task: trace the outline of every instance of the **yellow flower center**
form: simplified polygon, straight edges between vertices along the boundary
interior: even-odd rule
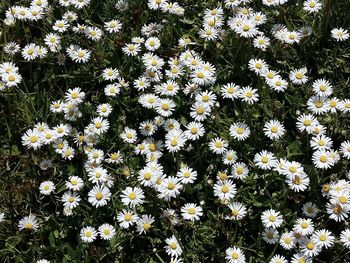
[[[321,234],[319,238],[320,241],[326,241],[327,240],[327,236],[323,234]]]
[[[144,174],[144,179],[146,180],[150,180],[151,178],[151,173],[147,172]]]
[[[25,229],[31,230],[33,228],[33,224],[31,223],[26,223],[24,226]]]
[[[272,126],[271,128],[271,132],[274,133],[276,133],[278,130],[276,126]]]
[[[72,196],[71,195],[68,199],[69,202],[72,203],[75,201],[75,198]]]
[[[151,224],[147,223],[145,223],[144,225],[143,223],[143,228],[147,231],[151,228]]]
[[[95,196],[97,200],[101,200],[103,198],[103,194],[100,192],[98,192],[98,194],[97,192]]]
[[[274,73],[273,72],[269,72],[267,75],[268,78],[270,79],[274,78]]]
[[[229,191],[229,187],[227,185],[223,185],[221,188],[221,192],[226,193]]]
[[[231,255],[232,259],[236,260],[240,257],[239,256],[237,252],[233,252]]]
[[[320,156],[319,160],[323,163],[325,163],[327,161],[327,157],[325,155],[321,155],[323,156]]]
[[[197,75],[197,77],[202,79],[203,77],[204,79],[204,74],[202,72],[198,72]]]
[[[249,98],[251,98],[253,95],[254,94],[250,91],[249,91],[245,93],[245,96]]]
[[[269,221],[273,222],[276,221],[276,217],[273,215],[271,215],[268,217]]]
[[[347,199],[345,196],[340,196],[338,199],[341,204],[346,204],[348,200]]]
[[[314,248],[314,244],[312,242],[308,242],[306,246],[308,250],[313,250]]]
[[[307,119],[303,121],[303,124],[306,126],[310,126],[311,124],[311,120]]]
[[[302,222],[301,225],[302,228],[305,229],[310,225],[306,222]]]
[[[227,90],[227,91],[229,94],[233,94],[235,91],[236,90],[232,87],[229,87]]]
[[[317,101],[316,100],[315,105],[317,108],[321,108],[323,105],[322,101]]]
[[[202,101],[207,102],[209,101],[209,96],[207,95],[203,95],[202,97]]]
[[[232,209],[231,215],[233,216],[237,216],[239,213],[240,212],[236,209],[234,209],[233,211]]]
[[[193,215],[194,215],[196,211],[195,208],[191,207],[187,209],[188,214]]]
[[[135,192],[131,192],[128,197],[129,199],[134,200],[136,199],[136,193]]]
[[[289,170],[291,173],[295,173],[297,170],[295,166],[290,166]]]
[[[262,164],[263,163],[267,163],[269,160],[269,158],[265,156],[264,155],[261,159]]]
[[[239,175],[241,175],[242,174],[244,170],[243,167],[237,167],[236,169],[236,173]]]
[[[228,176],[227,174],[223,172],[219,172],[219,174],[218,175],[221,180],[225,180],[229,177]]]
[[[204,108],[200,106],[196,109],[196,113],[200,115],[204,113]]]
[[[34,135],[32,135],[32,137],[31,135],[29,139],[31,143],[36,143],[38,141],[38,137]]]
[[[124,220],[126,221],[130,221],[132,218],[131,214],[127,213],[124,215]]]
[[[150,151],[154,152],[155,151],[157,150],[157,147],[155,143],[151,143],[149,146]]]
[[[170,248],[174,250],[175,249],[177,248],[177,244],[174,242],[173,242],[169,244]]]
[[[284,240],[285,243],[287,244],[291,244],[291,240],[292,241],[290,237],[286,237]]]
[[[79,94],[76,92],[72,92],[71,94],[71,98],[76,99],[78,98]]]
[[[170,183],[169,182],[167,186],[168,190],[173,190],[175,188],[175,184],[171,182]]]
[[[215,143],[215,147],[218,148],[222,148],[223,144],[219,141],[216,141]]]
[[[249,30],[250,29],[249,25],[244,25],[242,29],[244,30],[242,31],[246,31],[245,32]]]
[[[77,54],[77,55],[79,58],[83,58],[85,56],[85,52],[83,51],[79,51]]]
[[[162,104],[162,109],[166,111],[167,110],[169,110],[169,105],[167,104]]]
[[[190,131],[191,131],[192,134],[197,134],[198,130],[196,127],[192,127]]]
[[[330,104],[331,107],[335,107],[337,105],[336,101],[332,100],[331,100],[329,104]]]
[[[296,78],[298,79],[302,79],[303,78],[303,74],[301,72],[297,72],[295,75]]]

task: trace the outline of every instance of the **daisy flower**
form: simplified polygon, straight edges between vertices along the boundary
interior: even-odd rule
[[[308,80],[308,78],[306,74],[307,73],[307,69],[304,67],[305,68],[296,69],[290,72],[289,77],[292,82],[297,85],[300,85],[306,83]]]
[[[300,247],[301,247],[301,252],[305,255],[309,257],[313,257],[317,255],[321,252],[321,246],[319,245],[315,242],[312,240],[308,239],[303,242],[302,243]]]
[[[41,183],[39,187],[40,193],[44,195],[48,195],[55,190],[55,186],[53,182],[51,181],[45,181]]]
[[[116,234],[115,228],[111,225],[106,223],[99,226],[98,231],[98,232],[100,236],[103,240],[111,240]]]
[[[240,248],[233,246],[235,247],[229,247],[225,252],[226,254],[225,259],[230,263],[245,263],[246,261],[246,260],[245,256],[243,252]]]
[[[227,201],[233,198],[234,198],[235,195],[237,191],[236,189],[236,185],[234,184],[232,180],[228,179],[223,181],[219,180],[214,186],[214,195],[220,199],[220,200]]]
[[[159,191],[158,197],[167,200],[165,201],[169,201],[172,198],[176,198],[176,196],[180,194],[180,190],[182,190],[183,186],[181,183],[180,179],[176,177],[171,176],[162,180],[162,181],[159,187],[158,188],[158,193]]]
[[[250,129],[245,123],[239,122],[235,123],[233,123],[230,127],[229,132],[230,130],[230,134],[233,138],[238,140],[239,141],[243,141],[248,138],[251,132],[250,133]]]
[[[248,65],[249,69],[259,75],[261,75],[267,71],[268,70],[268,66],[266,62],[264,60],[260,59],[250,59],[248,63]]]
[[[350,247],[350,229],[346,229],[342,231],[340,235],[340,241],[343,245],[345,247],[349,249]]]
[[[176,175],[179,179],[180,178],[182,184],[191,184],[196,180],[197,176],[197,172],[195,171],[191,168],[185,165],[180,168]]]
[[[238,157],[237,156],[237,152],[233,150],[228,150],[223,154],[223,158],[222,159],[224,164],[228,165],[232,165],[236,162]]]
[[[283,233],[280,238],[279,243],[283,248],[287,250],[291,250],[295,245],[295,239],[293,235],[289,232],[285,232],[287,233]]]
[[[65,20],[56,20],[54,24],[52,28],[54,28],[52,29],[61,33],[66,31],[68,29],[69,25],[67,21]]]
[[[131,188],[133,187],[128,187],[124,190],[123,190],[121,195],[120,195],[122,203],[125,205],[132,207],[132,208],[137,206],[143,204],[145,196],[143,191],[141,188],[137,187]]]
[[[245,206],[241,203],[237,202],[233,202],[228,204],[228,208],[231,210],[231,214],[230,215],[225,217],[227,219],[235,220],[236,221],[240,220],[246,216],[247,210]]]
[[[249,104],[253,104],[259,100],[259,94],[257,93],[257,89],[254,89],[248,86],[249,87],[243,87],[240,91],[240,97],[242,100],[243,101],[248,103]]]
[[[269,139],[274,140],[279,139],[283,136],[285,132],[285,128],[284,127],[279,121],[275,120],[270,120],[270,121],[265,123],[263,130],[264,130],[264,133]]]
[[[179,243],[174,235],[173,236],[166,239],[165,241],[167,245],[165,247],[166,253],[171,256],[173,257],[177,257],[181,256],[182,252],[182,248],[181,248]]]
[[[125,127],[123,133],[120,134],[120,136],[123,140],[124,142],[128,143],[132,143],[136,142],[137,138],[137,134],[136,130],[128,128],[129,127]]]
[[[264,213],[261,215],[261,219],[263,223],[265,228],[270,228],[268,227],[277,228],[281,226],[283,222],[283,217],[281,216],[279,212],[272,209],[262,212]]]
[[[279,238],[279,234],[277,230],[271,227],[269,228],[265,228],[262,234],[262,237],[265,242],[269,244],[275,244],[277,243]]]
[[[347,40],[350,36],[350,33],[349,35],[348,30],[341,28],[335,28],[331,30],[331,34],[332,38],[333,38],[338,41],[343,41]]]
[[[192,203],[186,203],[181,209],[181,213],[184,219],[186,220],[195,221],[200,219],[200,218],[203,214],[203,210],[201,206],[197,206],[196,204]]]
[[[80,237],[82,241],[86,243],[90,243],[94,241],[97,237],[98,233],[97,233],[96,229],[90,226],[88,226],[83,228],[82,228],[80,232]]]
[[[121,22],[118,20],[114,20],[114,19],[110,21],[104,23],[104,27],[107,32],[110,33],[117,33],[121,30],[122,26]]]
[[[266,50],[267,47],[270,46],[270,39],[267,37],[263,35],[259,35],[261,36],[257,36],[253,41],[253,46],[262,50]]]
[[[120,227],[126,229],[133,225],[137,221],[138,217],[133,211],[123,210],[122,211],[118,213],[117,217],[117,221],[119,222]]]
[[[191,107],[191,109],[190,116],[196,121],[200,122],[205,120],[209,116],[211,112],[211,107],[210,109],[209,105],[199,102],[195,102]]]
[[[350,141],[345,141],[343,142],[342,142],[340,146],[340,150],[339,150],[342,155],[347,159],[350,159]]]
[[[26,216],[21,219],[18,224],[18,227],[20,231],[23,230],[27,230],[34,231],[34,232],[38,230],[39,225],[35,215],[28,215],[30,216]]]
[[[316,168],[323,169],[328,169],[334,165],[334,160],[332,159],[330,151],[324,149],[320,149],[320,150],[315,151],[312,156],[312,160]]]
[[[254,162],[257,167],[264,170],[270,170],[274,167],[276,166],[277,162],[276,157],[275,159],[274,154],[265,150],[264,150],[259,153],[257,153],[254,157]]]
[[[328,81],[324,79],[317,79],[319,80],[315,80],[312,85],[313,91],[315,93],[320,96],[326,97],[332,94],[333,91],[332,86],[329,81]]]
[[[222,98],[228,98],[232,100],[237,99],[240,95],[240,86],[237,85],[233,83],[230,83],[223,85],[220,90]]]
[[[111,197],[111,193],[109,189],[107,187],[103,186],[96,185],[89,191],[88,195],[88,199],[89,203],[90,203],[97,208],[101,206],[105,206],[110,199]]]
[[[217,138],[212,139],[210,143],[209,144],[209,148],[212,152],[216,154],[220,154],[224,153],[227,149],[228,143],[226,141],[219,137],[215,137]]]
[[[311,218],[315,218],[319,211],[319,210],[316,206],[316,205],[310,202],[306,202],[303,206],[302,208],[303,212],[304,215]]]
[[[66,191],[68,192],[64,193],[61,199],[61,200],[63,203],[64,207],[68,207],[69,209],[73,209],[78,206],[81,199],[78,193],[70,191]]]
[[[297,175],[289,176],[287,176],[286,181],[291,190],[296,191],[294,192],[304,191],[306,190],[310,183],[310,180],[306,173],[305,174],[304,172]]]
[[[83,180],[80,177],[76,176],[70,176],[66,183],[65,182],[66,187],[70,190],[77,191],[81,190],[83,188],[84,184]]]
[[[25,134],[22,137],[22,145],[27,147],[28,148],[32,148],[35,150],[41,147],[42,145],[42,135],[38,130],[30,129],[31,130],[27,130]]]
[[[136,222],[136,227],[139,234],[146,233],[152,228],[152,225],[155,221],[154,217],[150,215],[143,215],[137,219]]]
[[[185,137],[189,140],[197,140],[204,135],[205,131],[204,126],[199,122],[191,122],[186,125],[187,130],[184,133]]]
[[[299,233],[304,236],[312,234],[314,231],[314,225],[311,219],[299,218],[296,221],[296,222],[293,227],[293,231]]]
[[[333,246],[335,238],[334,237],[331,232],[325,229],[321,229],[314,232],[311,238],[312,242],[318,246],[322,248],[322,247],[329,248]]]
[[[241,162],[236,162],[238,163],[234,163],[234,165],[232,167],[232,176],[235,178],[242,180],[244,180],[248,174],[249,171],[247,165]]]

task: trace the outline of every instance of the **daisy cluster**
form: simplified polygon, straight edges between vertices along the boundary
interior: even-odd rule
[[[202,8],[199,25],[175,40],[176,44],[170,47],[163,35],[179,22],[191,25],[185,18],[193,6],[165,0],[148,0],[144,6],[164,19],[145,23],[131,34],[126,35],[129,21],[121,16],[130,6],[129,1],[119,0],[114,4],[118,14],[99,23],[85,18],[87,12],[94,13],[90,8],[92,0],[59,0],[51,5],[47,0],[32,0],[28,6],[13,5],[6,11],[4,23],[9,29],[19,24],[50,23],[42,37],[21,45],[12,40],[4,44],[3,52],[14,61],[37,64],[42,60],[56,60],[59,66],[74,64],[75,71],[84,70],[95,63],[90,82],[98,82],[98,91],[93,91],[82,80],[80,85],[68,85],[63,94],[50,101],[50,118],[38,121],[22,133],[21,142],[27,151],[34,151],[39,156],[46,156],[39,165],[43,172],[54,167],[77,166],[72,172],[64,170],[58,179],[53,176],[37,184],[43,202],[58,202],[62,217],[71,218],[79,217],[80,213],[91,214],[81,225],[76,234],[82,243],[97,245],[101,241],[112,241],[127,235],[152,237],[160,235],[162,246],[155,242],[153,252],[166,254],[166,259],[173,263],[190,262],[186,255],[192,248],[186,246],[186,238],[178,234],[184,229],[197,228],[209,221],[215,225],[235,224],[234,236],[221,251],[221,257],[232,263],[254,262],[256,256],[244,241],[257,233],[246,232],[247,224],[257,225],[258,235],[267,247],[276,247],[262,262],[279,263],[310,263],[325,251],[338,246],[350,250],[350,230],[347,223],[350,213],[350,176],[344,174],[350,155],[350,141],[336,132],[330,119],[347,118],[350,111],[350,101],[333,80],[317,76],[308,66],[275,68],[274,58],[267,60],[265,55],[274,44],[285,50],[301,44],[313,35],[312,27],[289,28],[282,24],[271,24],[270,17],[278,9],[292,4],[285,0],[262,0],[262,8],[258,12],[250,0],[227,0],[218,2],[214,8]],[[255,51],[241,68],[248,68],[251,78],[250,84],[220,79],[220,66],[201,51],[204,46],[222,48],[227,38],[237,38]],[[262,119],[260,131],[252,120],[252,109],[263,108],[267,96],[275,96],[284,100],[283,96],[301,89],[307,95],[299,99],[298,111],[287,121],[279,114],[271,114]],[[261,178],[265,181],[273,180],[286,193],[279,204],[265,200],[266,204],[256,205],[247,198],[249,192]],[[15,62],[2,62],[0,66],[0,91],[20,85],[23,81]],[[31,213],[18,221],[19,231],[41,231],[45,219]],[[280,147],[284,141],[287,148],[292,136],[301,141],[304,137],[308,146],[304,159],[299,155],[290,155]],[[297,7],[308,16],[317,16],[322,11],[323,1],[307,0]],[[112,42],[123,63],[119,64],[107,58],[98,62],[97,58],[108,42]],[[349,38],[348,30],[334,27],[329,33],[333,45],[338,45]],[[327,175],[343,163],[345,167],[340,177]],[[290,196],[301,199],[293,204],[293,215],[281,203],[294,202]],[[257,132],[262,132],[263,147],[254,144]],[[308,197],[310,192],[321,198],[322,202],[311,202]],[[52,17],[54,8],[60,10],[58,19]],[[260,191],[258,187],[250,193],[258,196]],[[0,224],[7,216],[0,212]],[[216,123],[225,122],[220,129],[216,129]],[[327,225],[329,219],[339,230]],[[236,108],[244,109],[237,118]],[[50,261],[41,258],[41,263]]]

